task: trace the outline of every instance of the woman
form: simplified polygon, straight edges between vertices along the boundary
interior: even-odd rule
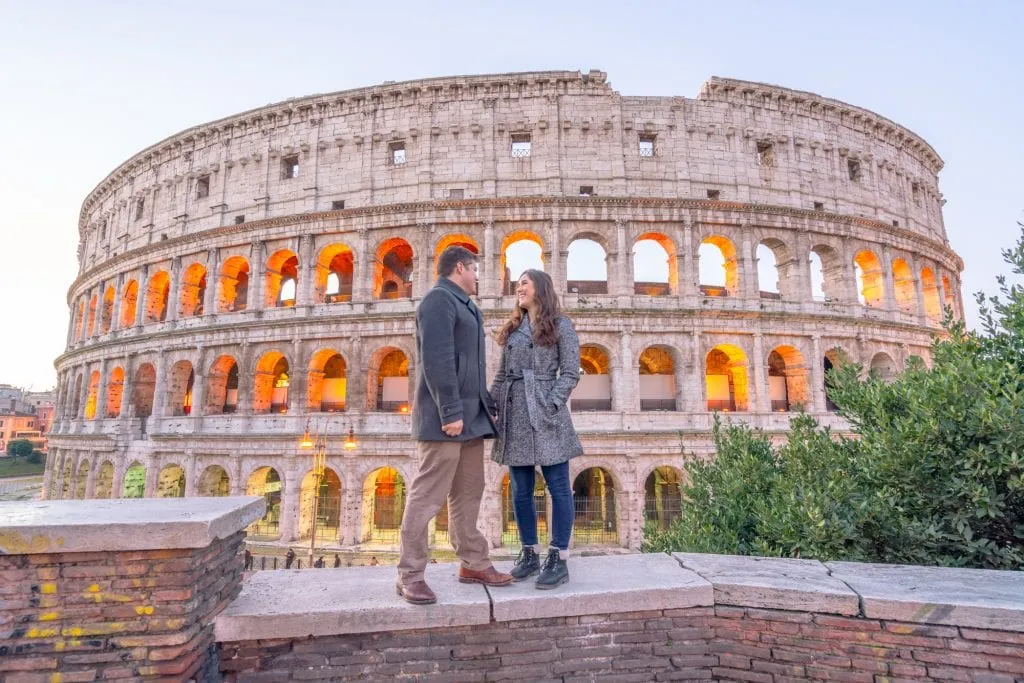
[[[497,407],[497,435],[493,445],[492,460],[509,466],[515,513],[522,548],[511,574],[518,582],[539,573],[535,586],[540,589],[551,589],[568,581],[567,559],[574,514],[568,460],[583,453],[567,407],[569,396],[579,380],[579,342],[571,321],[561,314],[551,278],[544,272],[530,269],[524,272],[517,284],[517,303],[509,319],[496,334],[502,349],[501,361],[489,392]],[[537,513],[534,502],[535,469],[540,467],[552,501],[552,539],[544,563],[540,563],[537,533]]]

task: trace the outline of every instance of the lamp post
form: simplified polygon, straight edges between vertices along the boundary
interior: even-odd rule
[[[306,428],[303,436],[298,445],[300,450],[313,450],[313,462],[312,473],[314,477],[314,485],[312,503],[310,544],[308,564],[313,568],[314,562],[317,524],[319,511],[320,493],[324,475],[327,440],[326,434],[321,432],[319,423],[314,437],[310,436],[308,419]],[[354,435],[354,429],[350,426],[344,442],[344,449],[353,451],[357,446]]]

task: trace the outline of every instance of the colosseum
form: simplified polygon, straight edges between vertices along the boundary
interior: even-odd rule
[[[80,216],[79,274],[69,290],[70,320],[66,351],[57,360],[59,403],[43,490],[49,498],[263,495],[267,515],[250,529],[250,540],[282,545],[314,542],[323,549],[386,554],[395,549],[406,487],[415,470],[408,401],[415,368],[413,309],[435,278],[435,258],[449,244],[465,245],[482,259],[478,301],[493,332],[514,305],[510,285],[526,265],[550,272],[580,333],[583,376],[570,402],[586,453],[571,463],[577,512],[574,545],[638,548],[646,524],[664,525],[677,515],[683,462],[713,455],[711,427],[716,412],[780,435],[798,408],[840,431],[845,427],[828,398],[824,372],[834,364],[852,361],[883,375],[892,375],[914,354],[925,360],[945,309],[962,318],[961,261],[948,244],[936,176],[944,164],[931,146],[911,131],[873,112],[817,95],[759,83],[712,77],[696,98],[621,96],[600,72],[561,71],[427,79],[293,99],[190,128],[139,152],[113,171],[85,199]],[[479,523],[496,549],[518,543],[504,469],[488,462],[489,485]],[[447,545],[447,515],[442,509],[432,528],[437,548]],[[492,373],[500,350],[491,343],[489,362]],[[542,488],[536,493],[543,519],[547,507]]]

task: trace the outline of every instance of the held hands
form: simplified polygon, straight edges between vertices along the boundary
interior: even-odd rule
[[[462,433],[464,424],[461,419],[454,422],[442,425],[442,431],[448,436],[453,438],[458,436]]]

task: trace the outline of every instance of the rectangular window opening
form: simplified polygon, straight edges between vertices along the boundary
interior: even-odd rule
[[[101,224],[100,233],[100,237],[101,241],[106,239],[107,225],[105,221]]]
[[[824,210],[824,203],[822,202],[814,202],[814,209],[819,211]]]
[[[204,175],[197,178],[196,185],[196,198],[199,199],[205,198],[209,196],[210,186],[210,175]]]
[[[448,199],[457,199],[459,200],[464,199],[464,189],[458,188],[453,189],[449,189],[448,194]]]
[[[594,191],[594,186],[579,186],[579,196],[588,197],[596,195]]]
[[[406,155],[405,142],[394,142],[389,143],[390,161],[391,165],[400,165],[405,164],[407,159]]]
[[[859,182],[861,178],[861,166],[859,160],[849,159],[847,163],[849,179],[855,182]]]
[[[772,144],[768,142],[758,142],[756,147],[759,166],[767,168],[771,168],[775,166],[774,148]]]
[[[281,179],[288,179],[297,178],[299,175],[299,159],[298,155],[290,155],[282,158],[281,175]]]
[[[138,221],[142,219],[144,212],[145,203],[145,199],[141,198],[136,201],[135,205],[134,216],[134,220]]]
[[[721,196],[720,190],[713,190],[709,189],[707,192],[707,198],[710,200],[719,200]]]
[[[639,157],[655,157],[655,136],[648,134],[641,134],[639,137]]]
[[[897,229],[900,225],[899,220],[895,219],[893,219],[892,222],[893,227],[897,227]]]
[[[511,156],[514,158],[523,158],[531,156],[532,145],[531,134],[511,134]]]
[[[245,222],[245,216],[243,215],[236,215],[234,218],[234,224],[241,224]]]
[[[345,200],[333,200],[331,206],[331,210],[341,210],[345,209]]]
[[[916,205],[920,206],[921,201],[920,196],[920,185],[916,182],[912,184],[911,188],[912,190],[912,197],[915,204]]]

